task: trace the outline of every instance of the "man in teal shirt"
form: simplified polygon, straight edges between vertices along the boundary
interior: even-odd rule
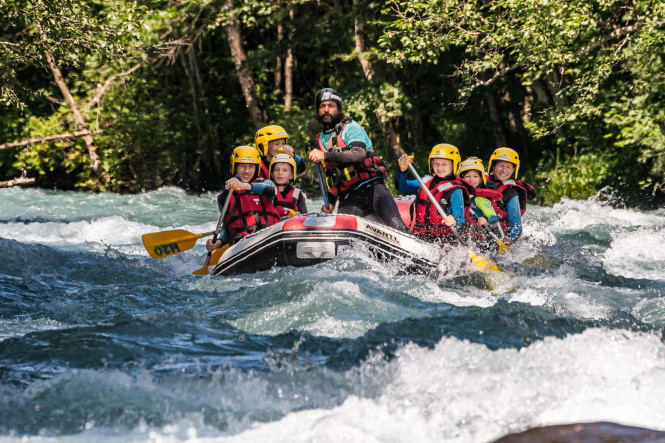
[[[384,178],[388,173],[387,165],[373,152],[372,143],[364,129],[353,119],[345,117],[342,111],[342,98],[334,89],[324,88],[316,95],[315,106],[318,120],[323,125],[323,129],[311,143],[313,148],[308,155],[311,161],[324,162],[327,178],[328,193],[331,204],[330,208],[322,208],[323,212],[332,213],[335,202],[339,201],[338,213],[366,217],[373,215],[388,226],[407,232],[407,228],[403,222],[396,204],[385,184]]]

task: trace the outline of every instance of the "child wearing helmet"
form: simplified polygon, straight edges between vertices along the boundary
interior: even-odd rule
[[[231,156],[231,172],[234,176],[226,182],[225,189],[219,194],[217,201],[221,212],[226,200],[229,196],[229,190],[233,190],[224,220],[223,228],[218,240],[214,243],[209,239],[205,245],[209,253],[227,243],[233,244],[246,235],[276,223],[279,221],[279,214],[273,203],[276,192],[276,187],[272,181],[257,177],[260,163],[259,153],[255,148],[248,146],[240,146],[235,148]]]
[[[497,184],[497,190],[501,195],[500,199],[492,201],[493,206],[499,218],[499,223],[508,234],[504,241],[508,245],[514,242],[522,233],[522,217],[525,213],[528,200],[535,198],[536,194],[535,189],[530,185],[517,179],[520,162],[518,153],[511,148],[504,147],[496,149],[492,154],[488,166],[489,178]]]
[[[288,134],[283,127],[276,125],[269,125],[258,130],[255,135],[255,144],[256,148],[259,152],[261,158],[261,162],[259,170],[259,177],[264,178],[269,178],[269,166],[273,157],[279,153],[283,153],[293,156],[297,167],[295,173],[301,174],[305,169],[305,163],[302,158],[294,153],[294,149],[288,144]]]
[[[487,179],[482,161],[476,157],[470,157],[461,163],[459,174],[460,179],[469,182],[475,189],[475,195],[471,200],[471,207],[466,222],[469,229],[467,235],[473,239],[478,243],[485,244],[485,233],[482,228],[486,225],[498,223],[499,218],[494,209],[491,202],[500,199],[501,195],[496,189],[496,184],[492,181]]]
[[[423,176],[423,181],[434,197],[440,204],[447,216],[443,219],[423,189],[419,189],[419,184],[417,180],[407,180],[406,172],[410,161],[407,155],[402,155],[398,160],[400,170],[396,176],[396,186],[401,192],[418,195],[411,207],[415,214],[414,234],[427,240],[444,241],[450,242],[453,229],[463,226],[471,204],[471,198],[474,194],[474,187],[457,177],[461,159],[458,148],[449,144],[438,144],[432,148],[429,157],[429,170],[434,176]]]
[[[293,215],[292,211],[298,214],[302,214],[307,213],[306,196],[302,193],[300,189],[293,186],[295,180],[297,167],[295,159],[290,155],[281,153],[274,156],[271,161],[269,167],[269,178],[275,183],[277,190],[274,201],[274,205],[277,209],[280,216],[288,216]]]

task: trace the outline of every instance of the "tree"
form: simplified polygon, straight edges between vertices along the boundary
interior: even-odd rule
[[[126,57],[127,48],[140,41],[136,32],[131,29],[136,26],[136,19],[132,15],[138,16],[136,6],[113,2],[108,4],[71,0],[64,0],[60,2],[49,2],[42,0],[30,0],[20,3],[12,1],[2,2],[0,14],[3,18],[5,31],[0,38],[3,49],[1,58],[2,66],[2,99],[5,105],[24,106],[20,97],[22,86],[16,75],[18,68],[37,67],[49,70],[74,119],[76,134],[85,141],[91,168],[102,182],[101,186],[108,185],[111,178],[103,166],[92,136],[81,110],[66,81],[63,69],[81,67],[86,56],[93,53],[97,56],[115,59]]]

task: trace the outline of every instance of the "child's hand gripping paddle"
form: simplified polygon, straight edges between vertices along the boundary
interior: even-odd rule
[[[474,199],[474,202],[477,208],[481,210],[484,216],[492,223],[492,219],[493,220],[499,219],[489,199],[485,197],[480,197],[476,196]],[[491,230],[490,225],[484,225],[486,229],[490,236],[494,239],[498,246],[499,253],[504,254],[509,250],[510,246],[506,244]],[[497,222],[497,226],[501,227]],[[501,230],[502,235],[503,237],[503,231]]]
[[[497,272],[501,272],[500,271],[497,265],[490,261],[479,257],[472,251],[471,251],[466,243],[459,234],[456,229],[452,228],[452,230],[460,244],[467,248],[468,253],[471,260],[478,270],[483,272],[490,270]],[[433,196],[418,174],[413,166],[409,163],[408,167],[411,172],[419,183],[421,188],[424,190],[428,197],[439,213],[442,218],[447,217],[439,203]]]

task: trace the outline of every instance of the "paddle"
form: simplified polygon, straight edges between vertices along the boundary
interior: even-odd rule
[[[471,251],[464,240],[457,231],[457,230],[451,227],[451,231],[453,232],[457,239],[467,250],[470,258],[472,262],[480,271],[484,272],[490,270],[497,272],[500,272],[498,266],[490,261],[479,257]],[[430,200],[437,210],[442,218],[446,218],[446,215],[439,203],[434,197],[412,165],[409,162],[408,168],[417,180],[422,188],[425,192]]]
[[[322,169],[320,162],[316,162],[315,165],[317,172],[320,188],[325,208],[330,210],[330,206],[328,198],[327,191],[324,180]],[[310,141],[309,146],[309,150],[315,149],[313,145]]]
[[[213,234],[212,243],[214,244],[217,240],[218,235],[221,230],[223,225],[223,221],[227,212],[231,198],[233,193],[233,189],[230,189],[226,197],[226,199],[221,212],[220,217],[217,223],[216,228]],[[208,253],[203,267],[195,271],[191,274],[198,275],[207,275],[208,268],[211,264],[211,258],[214,251]],[[216,263],[223,252],[227,248],[224,248],[221,252],[217,254],[217,259]]]
[[[492,220],[492,218],[499,219],[489,199],[485,197],[475,196],[474,202],[477,208],[481,210],[483,214],[488,220]],[[506,245],[501,239],[494,234],[489,225],[484,225],[486,229],[490,236],[494,239],[497,244],[499,248],[499,253],[504,254],[509,250],[510,246]],[[496,226],[498,226],[503,238],[505,235],[497,221]]]
[[[198,234],[194,234],[188,231],[181,229],[176,230],[144,234],[142,238],[144,246],[152,258],[157,259],[173,255],[191,249],[199,238],[206,237],[214,234],[214,232],[207,232]]]

